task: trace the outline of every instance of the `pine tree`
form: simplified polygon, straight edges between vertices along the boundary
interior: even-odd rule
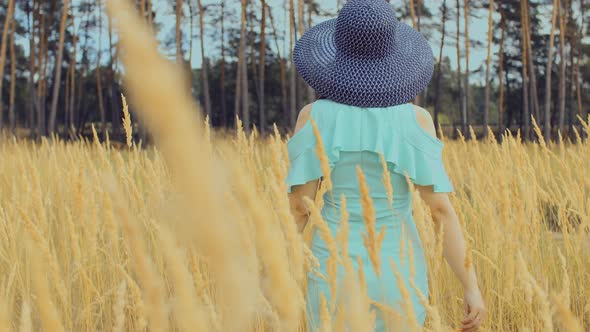
[[[4,73],[4,69],[6,56],[7,44],[9,43],[8,36],[9,27],[12,20],[13,15],[14,11],[14,0],[10,0],[8,4],[8,8],[7,13],[5,19],[0,48],[0,96],[2,96],[2,89]],[[1,132],[3,125],[3,104],[0,97],[0,131]]]
[[[202,0],[197,0],[198,10],[199,8],[200,45],[201,51],[202,65],[201,72],[203,85],[204,105],[206,115],[211,119],[212,117],[211,104],[209,88],[209,81],[208,70],[209,64],[208,59],[206,55],[205,48],[205,29],[204,24],[205,10],[202,4]]]
[[[63,48],[64,41],[65,37],[65,30],[67,21],[68,13],[69,0],[64,0],[60,28],[60,35],[57,58],[55,68],[54,85],[53,94],[50,117],[49,120],[49,133],[52,134],[55,132],[56,123],[57,107],[60,89],[61,76],[62,70]]]
[[[490,73],[491,57],[492,40],[493,24],[494,0],[490,0],[489,6],[488,27],[487,53],[486,70],[486,83],[485,96],[484,119],[484,124],[483,122],[484,130],[484,138],[487,138],[488,134],[489,117],[490,103],[490,80],[489,76]]]
[[[559,0],[553,0],[552,16],[549,40],[548,56],[546,68],[545,73],[546,73],[545,82],[545,90],[544,113],[544,125],[543,134],[546,141],[550,141],[551,129],[551,106],[552,80],[551,80],[553,60],[554,46],[554,37],[557,14],[559,9]]]

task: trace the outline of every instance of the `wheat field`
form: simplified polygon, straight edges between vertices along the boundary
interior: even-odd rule
[[[298,234],[290,212],[284,179],[288,168],[285,136],[258,137],[256,130],[247,135],[241,128],[229,135],[213,132],[199,116],[198,108],[179,87],[179,69],[157,53],[155,41],[125,2],[109,2],[111,16],[119,23],[130,101],[138,108],[157,144],[143,149],[134,143],[123,149],[115,149],[110,142],[97,139],[67,143],[55,139],[37,142],[3,138],[0,151],[0,331],[305,331],[305,276],[316,264],[306,245],[312,227],[324,228],[317,206],[312,204],[312,222],[302,237]],[[501,145],[493,137],[484,142],[445,140],[444,161],[457,192],[450,195],[460,219],[468,246],[468,264],[475,267],[489,313],[481,331],[584,331],[590,329],[590,266],[590,177],[590,143],[580,138],[552,143],[522,144],[520,138],[506,135]],[[461,286],[442,257],[442,244],[435,234],[431,215],[415,191],[412,207],[428,261],[431,294],[423,299],[428,311],[425,331],[455,331],[463,317]],[[339,331],[347,324],[355,330],[368,330],[377,310],[389,310],[383,306],[370,307],[362,286],[362,271],[349,271],[341,290],[351,299],[332,320],[327,305],[322,314],[322,331]],[[338,264],[347,265],[347,257],[336,257]],[[584,131],[590,134],[587,120]]]
[[[313,258],[304,250],[305,239],[295,232],[282,179],[286,173],[285,137],[257,138],[255,131],[248,137],[241,130],[231,137],[212,134],[210,151],[216,167],[185,170],[210,179],[209,187],[183,188],[173,180],[172,168],[157,148],[117,150],[100,141],[75,143],[11,141],[1,144],[0,181],[0,322],[2,331],[96,331],[191,330],[215,331],[242,330],[297,330],[304,305],[301,273],[313,268]],[[587,232],[590,221],[590,182],[587,177],[590,152],[589,143],[553,146],[523,145],[514,137],[506,137],[503,144],[445,141],[445,162],[457,189],[451,199],[460,216],[470,252],[491,317],[482,330],[497,331],[584,331],[590,327],[590,308],[588,283],[590,248]],[[416,193],[413,209],[429,263],[430,290],[427,330],[451,331],[462,316],[461,288],[443,258],[429,214]]]

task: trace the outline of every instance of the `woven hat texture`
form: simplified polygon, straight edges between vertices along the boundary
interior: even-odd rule
[[[427,85],[431,81],[434,65],[432,49],[422,34],[396,19],[394,9],[384,0],[350,0],[341,10],[337,18],[326,21],[311,28],[297,41],[294,50],[294,61],[297,70],[305,82],[311,86],[318,94],[339,103],[362,107],[387,107],[407,103],[416,97]]]

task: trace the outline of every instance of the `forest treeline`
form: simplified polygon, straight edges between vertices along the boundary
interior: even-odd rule
[[[533,139],[532,114],[543,131],[546,141],[560,133],[570,135],[588,115],[590,77],[587,0],[444,0],[433,2],[418,0],[390,1],[402,21],[421,31],[431,43],[435,59],[435,71],[430,86],[413,102],[430,110],[437,125],[469,137],[469,125],[474,126],[478,135],[487,135],[487,127],[493,128],[497,136],[507,128],[520,130],[525,139]],[[186,75],[186,87],[200,103],[211,124],[219,128],[235,126],[235,117],[239,116],[248,130],[254,126],[262,133],[268,132],[274,122],[286,131],[294,126],[298,110],[317,97],[295,72],[291,50],[296,40],[313,24],[335,16],[344,1],[334,0],[333,4],[311,0],[135,0],[137,10],[161,40],[163,52],[177,61]],[[65,137],[76,137],[94,123],[103,136],[122,137],[121,124],[122,111],[121,98],[124,69],[120,64],[116,27],[106,15],[103,0],[0,0],[0,128],[8,133],[36,137],[55,134]],[[476,25],[487,24],[487,38],[481,40],[469,35]],[[488,57],[474,71],[470,54],[484,50]],[[193,69],[190,65],[196,56],[202,59],[201,68]],[[452,58],[443,56],[443,48],[456,50],[456,56]],[[138,135],[145,140],[148,134],[139,126]]]

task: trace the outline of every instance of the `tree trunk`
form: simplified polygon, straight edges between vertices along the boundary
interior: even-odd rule
[[[493,29],[493,23],[494,1],[490,0],[489,6],[488,29],[487,51],[486,72],[486,82],[485,97],[484,120],[483,124],[484,128],[484,138],[488,137],[489,116],[490,100],[490,83],[489,74],[491,62],[491,53]]]
[[[570,49],[569,47],[570,67],[570,84],[569,121],[569,133],[570,137],[573,137],[573,127],[576,120],[575,116],[576,114],[574,107],[575,101],[575,71],[574,52],[576,52],[577,46],[577,38],[575,35],[575,29],[572,28],[568,30]],[[572,1],[566,0],[566,11],[571,14],[572,11]]]
[[[241,101],[241,85],[242,67],[242,63],[241,50],[238,51],[238,56],[237,71],[235,83],[236,85],[235,89],[234,108],[234,128],[237,129],[237,124],[238,126],[237,119],[239,118],[241,119],[240,113],[241,107],[240,109]]]
[[[576,87],[577,95],[578,109],[581,117],[585,116],[584,115],[582,103],[582,99],[581,90],[584,84],[583,80],[584,76],[580,74],[580,64],[579,64],[581,56],[580,53],[578,53],[576,69],[577,69],[577,74]],[[585,9],[586,4],[584,1],[580,1],[581,17],[581,22],[580,26],[581,30],[580,34],[584,37],[585,30],[583,30],[585,27],[585,20],[584,22],[585,14]],[[582,131],[581,135],[584,137],[587,135],[586,131]],[[590,115],[589,110],[585,114]]]
[[[64,99],[65,103],[64,118],[64,127],[67,133],[67,120],[69,119],[70,109],[70,105],[69,103],[71,91],[71,86],[70,82],[71,78],[71,70],[68,66],[68,69],[65,76],[65,83],[64,81],[65,91]]]
[[[538,123],[540,118],[539,115],[539,105],[537,89],[536,72],[534,64],[534,60],[532,52],[530,32],[530,17],[528,11],[528,0],[525,0],[525,18],[526,18],[524,22],[526,27],[526,40],[525,40],[527,48],[528,68],[530,80],[529,85],[529,90],[531,101],[530,103],[532,112],[536,122]],[[532,136],[528,138],[532,139]]]
[[[445,42],[446,28],[446,21],[447,11],[446,0],[443,0],[441,11],[442,18],[441,31],[441,39],[439,53],[439,58],[437,66],[436,78],[435,87],[435,97],[434,120],[434,126],[438,129],[439,125],[440,101],[440,84],[442,73],[442,65],[443,51]]]
[[[507,117],[506,121],[504,123],[510,132],[511,128],[513,122],[514,112],[515,112],[514,108],[508,108],[508,111],[506,115]],[[511,87],[509,77],[509,72],[510,71],[506,70],[504,71],[506,82],[506,95],[509,96],[511,95]]]
[[[526,43],[526,24],[524,23],[526,20],[526,16],[525,3],[521,1],[521,8],[520,6],[521,16],[521,43],[522,65],[522,89],[523,97],[522,105],[523,103],[522,112],[522,121],[521,125],[522,127],[522,131],[521,135],[524,140],[529,140],[530,124],[529,101],[528,88],[529,82],[527,70],[527,63],[529,60],[527,56]]]
[[[457,84],[459,92],[459,105],[461,116],[461,131],[465,137],[467,129],[467,121],[466,112],[465,97],[464,90],[462,84],[461,56],[460,45],[461,45],[460,34],[460,19],[461,15],[460,4],[460,0],[456,0],[456,37],[457,69]]]
[[[245,41],[243,41],[245,38],[245,29],[244,22],[242,22],[242,30],[240,34],[240,40],[238,52],[237,72],[236,77],[235,83],[236,85],[235,89],[234,108],[234,126],[237,130],[238,123],[236,119],[241,118],[240,113],[241,107],[240,109],[241,101],[241,90],[242,64],[244,60],[242,56],[242,49],[245,48]]]
[[[201,50],[202,64],[201,72],[203,84],[204,104],[205,112],[211,122],[212,120],[211,104],[209,87],[208,70],[208,60],[206,56],[204,38],[205,31],[204,28],[204,18],[205,12],[201,0],[197,1],[199,12],[200,41]]]
[[[194,27],[194,14],[193,5],[192,1],[188,1],[187,4],[189,11],[189,35],[188,33],[189,39],[189,48],[188,46],[189,54],[188,61],[191,65],[192,68],[193,53],[193,49]],[[191,89],[192,87],[192,81],[191,83]]]
[[[417,12],[418,10],[417,17],[417,30],[420,31],[421,31],[421,25],[422,7],[422,0],[417,0]]]
[[[576,74],[575,83],[576,87],[577,107],[577,111],[579,116],[583,118],[584,116],[583,108],[582,103],[582,93],[581,88],[584,84],[581,81],[583,77],[580,73],[580,65],[581,51],[578,47],[576,55]],[[580,35],[583,39],[585,31],[584,29],[585,27],[585,20],[584,22],[585,14],[585,5],[584,1],[580,1],[580,15],[581,19],[579,36]],[[583,139],[586,133],[583,129],[580,134]]]
[[[9,0],[8,7],[5,18],[4,26],[2,34],[2,39],[0,49],[0,138],[2,133],[4,112],[3,107],[3,103],[1,99],[2,93],[2,89],[3,81],[7,47],[8,41],[8,32],[10,24],[11,23],[14,11],[14,0]]]
[[[295,40],[299,39],[304,34],[305,30],[305,0],[297,0],[297,16],[296,20],[297,24],[297,28]],[[297,79],[297,103],[296,107],[298,111],[303,108],[304,104],[304,92],[306,89],[306,84],[300,75],[296,75]]]
[[[10,133],[15,136],[15,126],[16,122],[15,111],[15,83],[16,66],[15,43],[16,19],[15,19],[13,14],[11,28],[10,46],[11,68],[11,73],[9,103],[9,119]]]
[[[41,15],[41,4],[38,9],[38,15],[41,19],[41,24],[39,28],[40,43],[38,75],[37,94],[37,107],[38,129],[38,133],[41,137],[46,135],[45,98],[44,86],[45,82],[47,62],[47,46],[48,30],[45,15]]]
[[[107,133],[106,116],[103,99],[102,88],[102,82],[100,66],[101,66],[101,50],[102,28],[102,20],[99,20],[98,29],[98,34],[99,36],[98,41],[96,71],[97,89],[97,93],[99,108],[101,123],[101,135],[103,140],[105,140]],[[100,18],[102,15],[101,0],[97,0],[97,8]]]
[[[552,79],[551,81],[554,47],[554,38],[556,21],[557,15],[559,8],[559,0],[553,0],[553,5],[551,25],[549,41],[549,46],[547,63],[545,73],[546,73],[545,82],[545,90],[544,113],[544,131],[543,133],[545,141],[549,141],[551,137],[551,107]]]
[[[110,102],[111,112],[111,122],[112,130],[113,134],[118,136],[120,127],[119,125],[122,117],[121,114],[121,107],[119,107],[118,99],[114,91],[115,77],[114,64],[115,60],[115,56],[113,53],[114,48],[112,38],[112,21],[111,16],[107,16],[108,22],[109,53],[109,72],[107,84],[108,84],[108,97]]]
[[[580,117],[584,117],[583,110],[582,101],[581,88],[581,84],[580,82],[581,78],[579,64],[580,58],[580,54],[577,55],[576,64],[576,75],[575,82],[576,86],[577,108],[577,112]],[[582,131],[581,136],[584,137],[584,131]]]
[[[187,90],[192,97],[193,90],[193,78],[192,71],[193,49],[194,25],[193,12],[193,8],[192,1],[188,1],[187,4],[189,11],[189,24],[188,41],[189,39],[188,52],[189,54],[188,59],[185,60],[183,55],[183,60],[182,62],[186,71],[185,74],[187,79],[186,82],[187,86]],[[206,59],[202,56],[202,68]],[[202,70],[201,73],[203,75]]]
[[[222,126],[228,126],[228,120],[226,102],[225,78],[226,74],[225,49],[225,27],[224,23],[225,15],[225,0],[221,0],[221,16],[220,20],[221,24],[221,52],[220,75],[220,82],[221,100],[220,104],[221,106]]]
[[[464,21],[465,43],[465,57],[466,61],[465,74],[465,117],[467,126],[471,125],[470,116],[471,111],[470,94],[470,81],[469,76],[470,72],[469,63],[469,46],[470,42],[469,37],[469,0],[464,0]],[[471,139],[476,139],[476,137],[471,137]],[[463,134],[467,137],[467,133]]]
[[[260,38],[260,46],[259,57],[260,57],[259,72],[259,127],[261,134],[265,134],[266,119],[265,108],[265,78],[266,56],[266,0],[261,0],[261,15]]]
[[[246,58],[250,59],[249,60],[250,69],[253,79],[253,93],[257,103],[256,106],[258,109],[259,97],[259,82],[258,69],[256,60],[257,56],[256,55],[257,49],[255,46],[255,40],[256,36],[254,30],[255,23],[253,22],[254,18],[252,16],[248,16],[247,23],[247,28],[248,30],[247,34],[248,38],[249,45],[248,43],[249,55],[247,52]],[[257,123],[256,121],[253,122]]]
[[[85,19],[84,34],[84,42],[81,49],[82,55],[82,62],[83,64],[80,77],[78,81],[77,98],[76,107],[72,109],[76,112],[72,115],[75,121],[73,125],[74,126],[73,130],[75,135],[81,133],[83,124],[81,113],[82,107],[82,102],[85,95],[83,94],[84,86],[86,82],[85,78],[90,71],[90,64],[88,58],[88,43],[90,36],[90,30],[89,32],[90,25],[89,23],[91,11],[88,11]]]
[[[296,77],[296,72],[294,63],[293,50],[295,35],[295,23],[294,4],[294,0],[289,0],[290,4],[290,13],[289,11],[290,22],[289,27],[290,35],[289,39],[290,43],[290,82],[290,127],[293,129],[296,123],[297,113],[297,108],[296,86],[297,82]]]
[[[71,132],[75,131],[76,111],[76,59],[78,55],[78,36],[74,30],[73,42],[74,54],[70,63],[71,70],[70,71],[70,99],[65,102],[70,104],[69,111],[70,109],[69,118],[65,120],[67,124],[66,131]],[[74,16],[71,17],[74,19]],[[75,30],[75,24],[74,27]]]
[[[152,18],[152,4],[151,0],[141,0],[140,5],[141,6],[140,11],[143,18],[146,19],[149,27],[153,29]],[[142,145],[145,145],[147,141],[147,131],[140,118],[138,124],[138,133],[139,139]],[[146,10],[146,4],[147,6],[147,13]]]
[[[569,118],[569,122],[568,124],[569,128],[570,138],[573,131],[573,127],[575,118],[574,102],[575,92],[575,72],[574,53],[576,49],[576,41],[574,36],[570,35],[570,48],[569,52],[570,62],[570,87]],[[569,33],[573,34],[573,30]]]
[[[147,6],[148,8],[147,12],[148,18],[147,16],[148,24],[151,27],[153,27],[153,17],[152,6],[152,2],[151,0],[147,0]]]
[[[53,93],[52,102],[49,121],[49,134],[54,134],[56,127],[56,123],[57,107],[59,95],[60,88],[62,67],[63,51],[63,46],[65,38],[65,31],[68,15],[68,10],[69,0],[64,0],[63,5],[63,9],[60,27],[60,36],[58,50],[58,54],[56,62],[55,77],[53,87]]]
[[[501,16],[501,37],[500,41],[499,62],[499,94],[498,117],[498,133],[497,137],[501,143],[503,139],[503,134],[504,128],[503,129],[504,120],[503,122],[504,108],[504,86],[503,82],[504,68],[504,47],[506,27],[506,19],[504,10],[501,3],[497,4],[499,5]]]
[[[181,32],[181,24],[182,10],[183,0],[176,0],[176,60],[178,64],[182,64],[181,59],[182,61],[182,47],[181,43],[182,39]]]
[[[273,33],[273,38],[275,42],[275,46],[280,66],[281,91],[281,101],[283,114],[286,115],[288,114],[287,98],[286,74],[286,65],[285,61],[282,57],[278,40],[278,35],[276,30],[272,13],[271,7],[267,5],[268,14],[270,20]]]
[[[69,119],[70,121],[72,110],[72,106],[70,102],[73,95],[75,95],[75,86],[72,82],[74,79],[75,70],[76,48],[76,34],[74,18],[73,5],[68,7],[70,12],[69,14],[72,19],[71,23],[72,27],[72,38],[73,48],[70,54],[70,61],[68,64],[68,70],[66,71],[65,88],[65,96],[64,100],[65,106],[64,127],[66,135],[69,131],[70,125]]]
[[[565,105],[566,83],[566,70],[565,47],[565,40],[566,18],[567,12],[563,9],[561,4],[561,0],[559,0],[560,20],[560,63],[559,86],[559,94],[558,96],[559,110],[558,129],[563,135],[565,116]]]
[[[242,59],[241,63],[240,88],[240,93],[243,125],[246,132],[249,132],[250,128],[249,104],[248,87],[247,67],[246,50],[246,34],[247,12],[248,0],[242,0],[241,3],[242,7],[241,14],[241,21],[240,44],[240,56]]]
[[[35,126],[34,119],[36,92],[34,84],[34,79],[36,68],[35,33],[35,21],[36,15],[33,14],[36,12],[37,2],[33,0],[32,6],[28,3],[26,3],[26,7],[28,28],[30,36],[29,41],[29,68],[28,89],[29,93],[28,104],[28,118],[29,136],[33,136]]]
[[[298,0],[297,5],[297,26],[298,36],[301,37],[305,31],[305,18],[304,20],[305,14],[305,0]]]
[[[414,0],[410,0],[410,12],[412,23],[413,28],[417,30],[418,30],[417,21],[416,22],[415,5]]]

